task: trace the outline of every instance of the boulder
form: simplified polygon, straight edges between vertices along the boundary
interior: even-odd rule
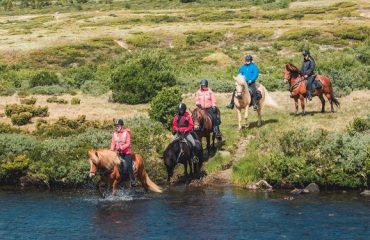
[[[363,190],[365,191],[361,192],[361,195],[368,196],[370,196],[370,190]]]
[[[303,193],[303,189],[299,189],[295,188],[295,189],[291,191],[291,193],[297,195]]]
[[[315,193],[320,192],[318,185],[314,183],[310,183],[307,187],[306,185],[306,188],[303,189],[303,192],[306,193]]]

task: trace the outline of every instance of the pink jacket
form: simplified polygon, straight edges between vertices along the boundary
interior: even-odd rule
[[[200,88],[196,93],[195,97],[196,105],[200,104],[203,109],[213,107],[217,106],[216,105],[216,101],[213,91],[208,88],[207,90],[203,91]]]
[[[115,152],[126,154],[132,154],[131,147],[131,136],[130,129],[126,128],[123,128],[121,131],[117,132],[116,131],[112,133],[112,137],[111,148],[112,151],[117,151]]]

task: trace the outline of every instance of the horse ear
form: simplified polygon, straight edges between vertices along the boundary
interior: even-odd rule
[[[95,150],[95,155],[99,160],[100,158],[99,154],[97,150]]]

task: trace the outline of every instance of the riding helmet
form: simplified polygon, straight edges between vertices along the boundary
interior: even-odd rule
[[[123,126],[124,125],[124,121],[121,119],[116,119],[114,120],[114,124],[115,126],[119,125]]]
[[[200,86],[208,86],[208,80],[204,79],[200,81]]]
[[[184,113],[185,112],[187,108],[186,104],[182,103],[180,103],[178,107],[178,111]]]
[[[248,55],[245,56],[245,60],[253,61],[253,57],[252,56],[248,54]]]
[[[303,51],[303,56],[310,56],[310,54],[309,49],[308,51],[307,49]]]

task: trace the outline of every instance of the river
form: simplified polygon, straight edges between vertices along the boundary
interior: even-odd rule
[[[193,239],[336,239],[369,239],[370,233],[370,198],[361,196],[357,193],[352,192],[346,193],[339,192],[297,196],[292,200],[285,200],[286,196],[292,196],[285,192],[253,192],[238,188],[198,188],[174,187],[161,194],[147,194],[141,191],[119,192],[119,197],[103,199],[98,197],[94,191],[50,191],[42,192],[11,190],[0,191],[0,239]]]

